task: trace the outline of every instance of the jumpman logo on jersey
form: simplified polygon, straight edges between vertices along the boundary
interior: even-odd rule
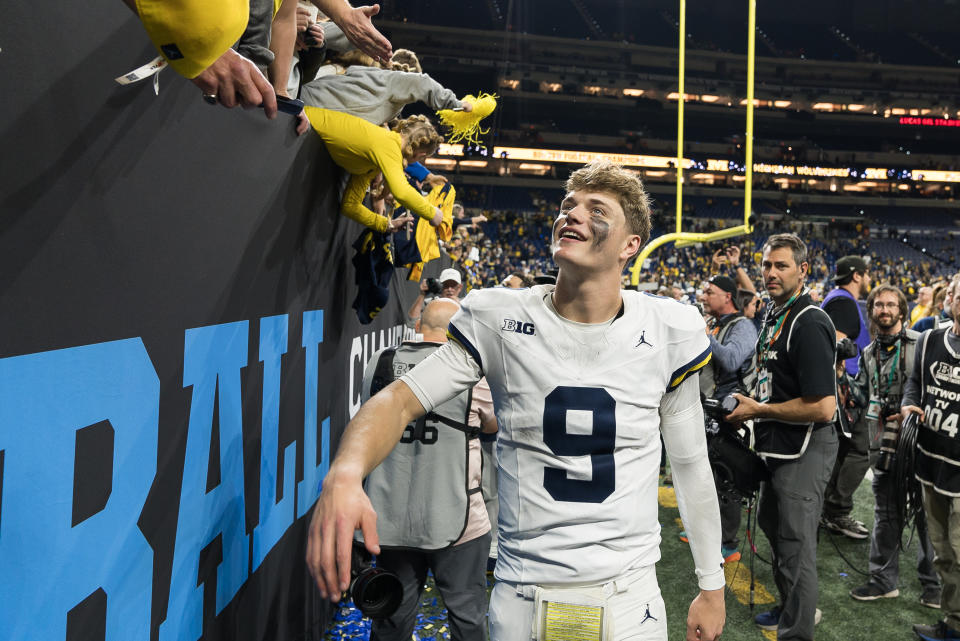
[[[645,329],[641,334],[640,338],[639,340],[635,346],[635,348],[639,348],[640,346],[645,344],[651,347],[652,349],[653,345],[650,342],[646,341],[645,336]]]
[[[644,617],[640,623],[641,625],[648,620],[652,620],[657,621],[658,619],[651,614],[650,611],[649,604],[646,604],[646,611]]]

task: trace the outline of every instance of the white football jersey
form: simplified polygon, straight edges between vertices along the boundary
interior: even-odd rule
[[[498,579],[525,584],[565,584],[607,581],[637,567],[659,561],[660,526],[658,522],[657,483],[660,456],[659,411],[662,397],[710,360],[710,349],[704,323],[696,308],[669,299],[623,290],[623,310],[610,324],[586,325],[560,318],[551,304],[552,284],[519,290],[500,288],[471,291],[450,323],[449,337],[465,349],[477,366],[468,379],[484,373],[491,388],[500,429],[498,436],[500,549],[496,573]],[[403,378],[427,408],[464,384],[464,374],[450,370],[439,376],[443,357],[433,369],[427,360]]]

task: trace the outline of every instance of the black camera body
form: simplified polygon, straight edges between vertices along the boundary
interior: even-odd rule
[[[373,558],[362,543],[355,542],[352,547],[351,562],[351,582],[348,590],[355,605],[363,615],[373,619],[387,618],[395,613],[403,599],[403,587],[398,575],[373,565]]]
[[[734,411],[740,402],[731,394],[721,399],[706,398],[702,400],[702,404],[705,415],[718,421],[723,421],[725,416]]]
[[[716,426],[713,430],[708,428],[708,457],[719,493],[744,500],[753,497],[759,489],[761,482],[769,479],[771,474],[760,456],[750,448],[746,441],[731,424],[725,422],[724,417],[736,409],[740,402],[732,395],[728,395],[722,399],[705,398],[701,400],[707,419]]]
[[[435,296],[440,294],[442,290],[442,286],[440,282],[437,278],[427,278],[425,282],[426,284],[426,293]]]
[[[837,352],[836,362],[839,363],[858,356],[859,354],[859,349],[855,342],[848,337],[843,338],[838,340],[836,344]]]

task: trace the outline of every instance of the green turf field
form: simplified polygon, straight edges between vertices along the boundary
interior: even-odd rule
[[[932,623],[938,620],[940,612],[919,605],[920,588],[916,571],[916,544],[901,556],[900,598],[863,603],[852,599],[847,592],[868,580],[856,570],[867,571],[869,540],[854,541],[821,529],[818,549],[819,607],[824,614],[816,632],[817,641],[879,641],[917,639],[910,628],[912,623]],[[662,559],[658,564],[658,577],[667,607],[671,641],[684,639],[686,610],[696,593],[696,585],[692,559],[686,544],[679,540],[679,515],[671,489],[664,486],[661,490]],[[777,596],[770,566],[759,558],[769,559],[769,546],[761,532],[756,537],[759,556],[754,562],[756,604],[752,614],[748,605],[750,574],[744,534],[741,528],[743,560],[727,566],[727,623],[723,636],[723,641],[759,641],[776,638],[773,633],[760,631],[753,623],[753,614],[770,609]],[[417,639],[449,639],[442,602],[431,580],[424,595],[416,633]],[[873,497],[868,479],[863,481],[855,496],[854,516],[871,528],[873,517]],[[340,622],[327,639],[366,638],[354,615],[352,623]],[[340,618],[351,619],[348,608],[342,608]],[[855,565],[855,570],[841,557],[841,553]]]
[[[900,598],[867,602],[856,601],[849,596],[849,590],[866,582],[867,578],[856,571],[867,571],[870,540],[855,541],[821,528],[818,549],[819,607],[824,614],[816,630],[817,641],[884,641],[896,639],[916,639],[910,624],[935,622],[939,617],[939,611],[919,605],[920,586],[917,580],[915,543],[906,553],[901,553]],[[658,577],[667,606],[671,640],[684,638],[686,609],[695,593],[692,560],[686,545],[678,539],[678,509],[661,506],[660,517],[662,528],[662,559],[658,566]],[[773,634],[760,631],[753,623],[751,610],[747,604],[749,597],[749,558],[742,543],[743,560],[727,568],[728,588],[726,593],[727,621],[723,641],[753,641],[776,638]],[[774,603],[760,604],[761,596],[776,600],[777,596],[770,566],[758,558],[754,562],[756,585],[754,614],[770,609]],[[873,498],[869,480],[864,480],[855,496],[854,516],[871,529],[873,518]],[[759,556],[769,560],[769,545],[761,532],[756,538]],[[855,565],[855,570],[841,557],[841,553]],[[746,541],[741,528],[741,542]]]

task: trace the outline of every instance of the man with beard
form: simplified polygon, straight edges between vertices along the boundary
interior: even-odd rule
[[[943,585],[941,603],[945,618],[935,625],[913,625],[914,632],[922,640],[960,639],[960,508],[960,442],[957,435],[960,422],[960,311],[960,297],[953,296],[950,309],[954,322],[951,328],[940,328],[924,333],[919,340],[902,401],[901,416],[905,418],[910,414],[917,414],[921,422],[918,430],[915,468],[917,480],[923,484],[923,501],[930,540],[935,553],[934,565]]]
[[[836,340],[834,327],[827,314],[813,303],[803,284],[809,269],[806,246],[796,234],[774,234],[764,243],[761,266],[764,284],[772,300],[756,347],[756,379],[751,396],[735,394],[740,404],[725,419],[730,422],[754,421],[755,449],[763,457],[772,477],[761,485],[757,521],[770,542],[774,575],[781,601],[777,607],[754,617],[759,628],[777,631],[777,639],[812,641],[819,611],[816,607],[818,586],[816,557],[817,543],[817,519],[823,504],[824,491],[836,456],[837,440],[833,419],[836,412],[835,381]]]
[[[869,533],[863,524],[850,516],[853,505],[853,494],[861,482],[869,466],[867,425],[853,412],[848,412],[850,433],[841,439],[836,463],[826,491],[821,524],[831,530],[857,540],[867,539]],[[834,323],[837,340],[847,337],[856,343],[859,354],[870,342],[868,326],[858,303],[869,293],[871,280],[867,264],[860,256],[845,256],[838,261],[834,281],[838,286],[825,297],[822,307]],[[858,357],[845,360],[845,372],[851,379],[858,374]],[[841,393],[841,413],[851,409],[847,403],[846,394]],[[844,371],[838,368],[838,376],[842,382]]]
[[[899,406],[907,376],[908,364],[913,362],[919,333],[906,328],[903,324],[907,317],[907,302],[903,293],[895,287],[884,284],[871,291],[867,301],[867,309],[878,336],[864,350],[856,383],[868,400],[866,419],[869,436],[870,460],[874,472],[872,486],[875,496],[875,519],[870,541],[870,581],[850,591],[854,600],[867,601],[898,597],[900,527],[894,507],[898,481],[891,472],[887,457],[881,458],[881,443],[884,431],[893,433],[899,430]],[[933,551],[927,533],[926,521],[921,513],[917,518],[918,554],[918,575],[922,588],[920,603],[928,607],[938,608],[940,603],[940,585],[933,567]]]

